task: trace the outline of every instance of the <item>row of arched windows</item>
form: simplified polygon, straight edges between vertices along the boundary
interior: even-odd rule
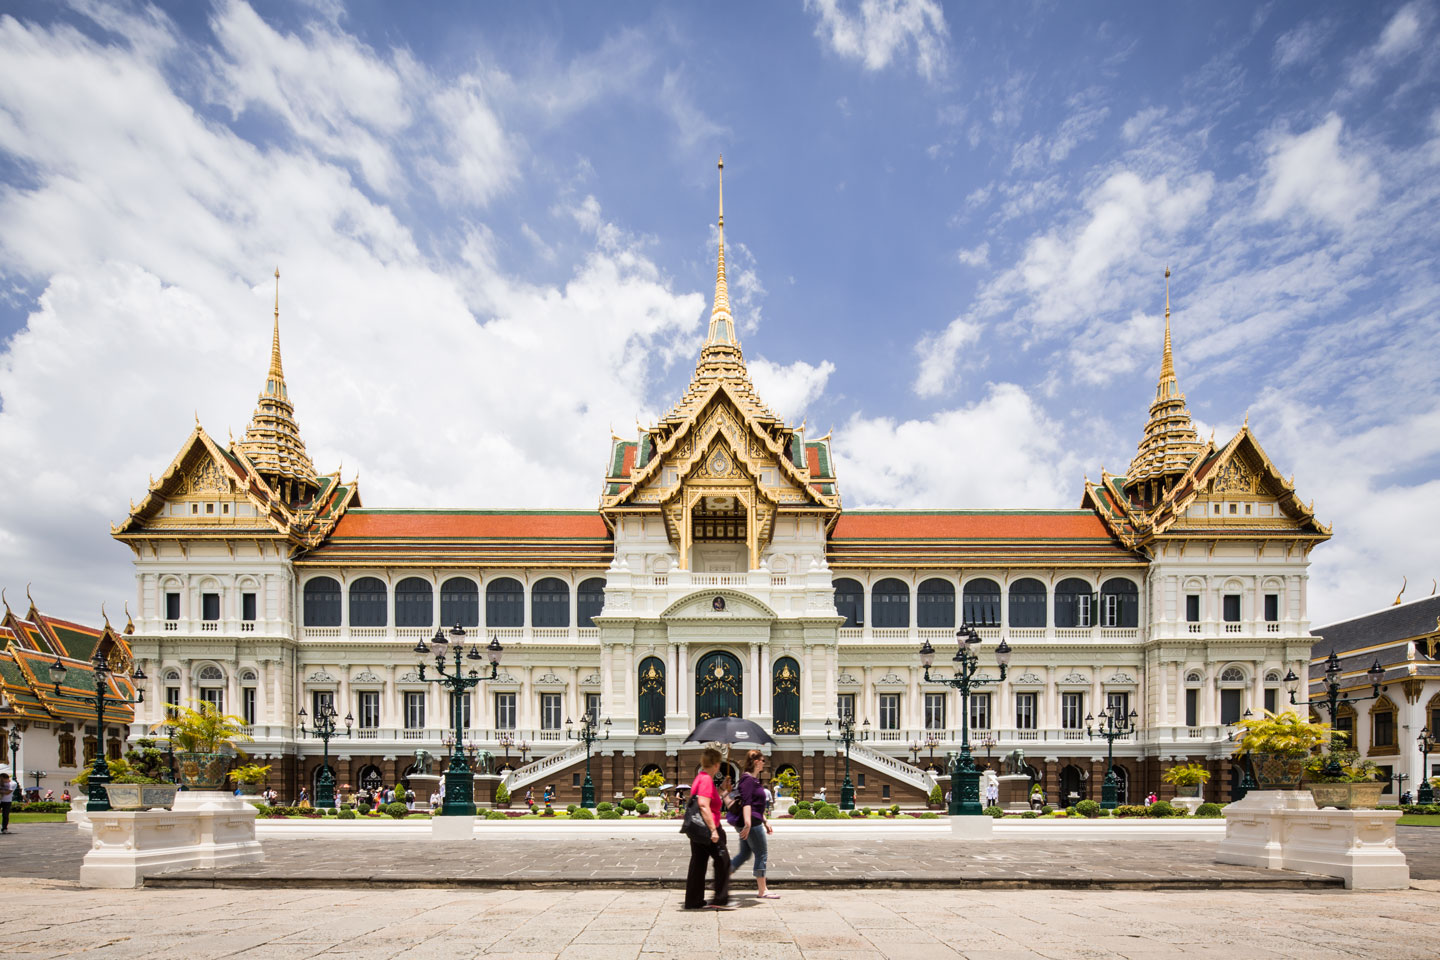
[[[743,668],[739,660],[728,652],[715,651],[698,658],[696,672],[696,717],[702,719],[715,716],[743,716]],[[666,665],[660,657],[645,657],[639,664],[638,728],[642,735],[664,734],[665,730],[666,700]],[[800,665],[794,657],[777,658],[772,666],[772,699],[773,729],[776,734],[798,734],[800,714]]]
[[[1090,583],[1080,578],[1064,578],[1054,589],[1054,627],[1138,627],[1138,589],[1133,580],[1116,577],[1103,582],[1098,595]],[[1003,619],[1012,628],[1043,628],[1048,626],[1050,594],[1045,584],[1036,578],[1022,578],[1011,583],[1008,590],[1008,621],[1002,603],[1004,592],[997,582],[986,577],[966,581],[961,596],[961,623],[976,627],[1000,627]],[[915,592],[915,626],[926,628],[953,628],[957,626],[955,586],[948,579],[932,578],[921,582]],[[870,589],[872,628],[907,628],[911,626],[911,594],[909,585],[896,577],[878,580]],[[865,588],[858,580],[843,578],[834,581],[835,601],[838,613],[845,618],[844,627],[864,627]]]
[[[375,577],[360,577],[350,583],[348,590],[348,622],[351,627],[389,627],[388,590],[385,581]],[[533,627],[571,627],[571,586],[560,578],[549,577],[536,581],[531,588],[530,620]],[[396,627],[436,627],[432,584],[423,578],[411,577],[400,580],[394,588],[394,618]],[[306,581],[303,593],[303,621],[305,626],[334,627],[342,624],[342,604],[347,598],[338,580],[323,575]],[[519,580],[505,577],[488,581],[485,591],[485,624],[489,627],[520,627],[525,625],[525,587]],[[455,576],[440,585],[439,624],[478,627],[480,623],[480,592],[475,580]],[[575,612],[579,627],[591,627],[603,608],[605,579],[596,577],[581,582],[575,592]]]

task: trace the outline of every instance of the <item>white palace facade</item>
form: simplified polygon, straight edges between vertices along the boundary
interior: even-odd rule
[[[806,792],[838,793],[843,757],[825,722],[848,710],[870,737],[851,750],[858,805],[917,801],[962,735],[959,694],[923,680],[917,649],[929,639],[944,664],[962,622],[980,632],[984,664],[1002,637],[1015,649],[1008,677],[970,702],[970,731],[981,763],[1018,749],[1049,795],[1098,796],[1106,743],[1087,738],[1085,717],[1113,705],[1138,714],[1138,734],[1115,745],[1117,772],[1131,797],[1162,788],[1159,774],[1175,761],[1210,763],[1221,793],[1230,775],[1227,723],[1282,702],[1282,676],[1308,672],[1312,639],[1305,605],[1309,551],[1330,534],[1268,458],[1247,426],[1223,445],[1197,437],[1172,365],[1168,299],[1160,376],[1137,452],[1125,475],[1087,481],[1078,510],[845,510],[828,437],[813,437],[770,412],[750,381],[727,297],[722,204],[716,286],[708,333],[689,387],[667,415],[632,438],[614,438],[597,508],[572,510],[364,508],[356,483],[316,471],[302,441],[281,363],[278,296],[270,370],[245,437],[222,446],[198,425],[112,534],[132,549],[136,580],[132,650],[150,680],[132,731],[146,730],[167,702],[208,701],[244,718],[279,790],[290,796],[320,768],[321,743],[298,736],[297,711],[329,701],[355,724],[329,745],[339,782],[355,785],[403,778],[419,748],[443,755],[451,705],[417,675],[416,642],[459,622],[474,639],[498,638],[507,651],[499,676],[464,701],[468,738],[510,766],[513,790],[555,785],[562,800],[577,799],[586,751],[566,731],[587,709],[610,721],[592,766],[601,798],[631,787],[647,768],[684,778],[696,760],[684,738],[700,718],[732,712],[775,732],[775,768],[794,766]]]

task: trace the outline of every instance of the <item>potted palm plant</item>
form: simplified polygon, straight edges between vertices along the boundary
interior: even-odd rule
[[[1238,721],[1240,735],[1236,742],[1235,757],[1248,757],[1257,786],[1262,790],[1299,790],[1311,753],[1331,742],[1331,729],[1329,724],[1309,721],[1292,711],[1273,713],[1266,711],[1263,716]]]
[[[652,770],[641,775],[637,783],[638,787],[643,788],[646,797],[659,796],[661,788],[665,782],[663,773],[658,770]]]
[[[174,802],[178,786],[147,775],[145,771],[134,766],[125,757],[106,761],[111,780],[106,785],[106,792],[111,809],[128,811],[158,808],[169,809]],[[85,770],[71,782],[83,786],[88,783],[89,771]]]
[[[207,702],[198,702],[195,708],[183,705],[167,708],[172,714],[154,726],[156,730],[167,727],[172,728],[171,741],[174,747],[179,778],[187,789],[212,791],[222,789],[232,757],[244,754],[235,746],[236,742],[253,740],[245,731],[243,718],[223,714]]]
[[[261,786],[266,781],[271,765],[260,766],[252,763],[248,763],[237,767],[230,771],[229,778],[237,783],[241,796],[258,796]]]
[[[1211,778],[1210,772],[1201,765],[1187,763],[1173,767],[1162,774],[1162,781],[1176,786],[1176,797],[1187,798],[1199,798],[1202,786]]]
[[[1344,732],[1336,731],[1332,735],[1331,748],[1315,755],[1307,763],[1305,777],[1307,789],[1311,792],[1317,807],[1332,807],[1340,809],[1374,809],[1379,803],[1386,781],[1377,779],[1378,767],[1373,762],[1361,758],[1358,752],[1344,747],[1347,736]]]

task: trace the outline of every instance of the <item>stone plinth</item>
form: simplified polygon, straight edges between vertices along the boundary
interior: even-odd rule
[[[71,799],[71,808],[66,815],[67,822],[76,823],[81,833],[89,833],[92,829],[87,809],[88,797],[82,788],[77,788],[77,795]]]
[[[1008,812],[1023,812],[1031,809],[1029,802],[1030,779],[1027,775],[1021,774],[999,775],[999,804]]]
[[[1177,797],[1170,802],[1174,805],[1183,808],[1187,814],[1193,816],[1204,801],[1202,797]]]
[[[949,816],[952,835],[957,838],[966,839],[992,839],[994,834],[994,819],[989,816]]]
[[[190,791],[179,794],[173,810],[119,811],[90,812],[93,846],[81,865],[80,883],[88,887],[129,888],[140,886],[146,875],[177,869],[216,866],[262,860],[264,855],[255,833],[256,808],[224,792]]]
[[[1309,791],[1251,791],[1245,798],[1225,807],[1226,835],[1215,855],[1218,862],[1275,869],[1286,869],[1339,877],[1352,889],[1406,889],[1409,884],[1409,869],[1403,854],[1396,845],[1396,823],[1401,815],[1399,811],[1317,809]]]
[[[476,817],[470,816],[446,816],[437,814],[431,818],[431,840],[441,842],[472,839],[474,835]]]

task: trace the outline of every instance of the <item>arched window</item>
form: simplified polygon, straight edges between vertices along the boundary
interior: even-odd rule
[[[395,605],[396,627],[429,627],[434,625],[433,591],[429,582],[419,577],[411,577],[401,580],[396,586]]]
[[[1396,713],[1394,704],[1388,697],[1382,696],[1371,709],[1371,749],[1392,752],[1397,745],[1395,719]]]
[[[1203,682],[1203,677],[1201,673],[1197,671],[1193,671],[1187,674],[1186,679],[1186,684],[1199,684]]]
[[[486,626],[491,627],[519,627],[524,625],[524,592],[522,584],[517,580],[507,577],[490,581],[486,588]]]
[[[1240,668],[1231,666],[1223,670],[1219,679],[1221,683],[1242,683],[1246,680],[1244,673]]]
[[[665,732],[666,693],[665,664],[659,657],[647,657],[640,662],[639,669],[639,733],[643,735],[659,735]]]
[[[1103,584],[1101,589],[1102,627],[1134,628],[1138,626],[1138,589],[1132,580],[1121,578],[1112,578]]]
[[[743,678],[741,664],[737,658],[725,651],[714,651],[700,658],[696,671],[696,720],[703,720],[718,717],[743,715]]]
[[[351,627],[382,627],[387,625],[388,621],[386,584],[376,577],[363,577],[354,581],[349,587],[349,622]]]
[[[532,627],[568,627],[570,623],[570,597],[568,584],[559,578],[547,577],[538,581],[532,586],[531,605],[531,617]]]
[[[324,627],[333,627],[341,625],[341,588],[339,582],[333,578],[321,576],[310,579],[304,584],[303,609],[303,621],[305,626]]]
[[[593,617],[599,615],[603,612],[604,602],[605,579],[600,577],[586,579],[581,582],[577,590],[577,622],[579,627],[594,627]]]
[[[1001,622],[1001,591],[997,582],[987,578],[978,578],[965,583],[963,591],[963,619],[965,624],[975,627],[999,627]]]
[[[800,700],[800,668],[798,662],[790,657],[783,657],[776,660],[772,669],[773,691],[773,733],[778,734],[799,734]]]
[[[478,587],[473,580],[463,577],[456,577],[446,580],[441,587],[441,626],[451,627],[458,623],[463,627],[477,627],[479,623],[479,610]]]
[[[931,578],[922,582],[917,589],[917,626],[924,628],[955,628],[955,588],[949,581],[937,578]]]
[[[841,578],[833,581],[835,606],[838,615],[844,617],[845,621],[842,627],[849,628],[863,627],[864,623],[864,602],[863,587],[860,582],[850,578]]]
[[[1093,611],[1094,593],[1090,583],[1078,578],[1068,578],[1060,581],[1055,590],[1055,627],[1060,628],[1088,628],[1094,625]]]
[[[224,674],[218,667],[211,665],[205,665],[199,670],[198,679],[203,682],[207,681],[220,682],[224,682]]]
[[[1044,628],[1047,624],[1047,592],[1044,583],[1035,578],[1024,578],[1011,583],[1009,591],[1008,625],[1012,628]]]
[[[909,597],[909,587],[904,581],[894,578],[886,578],[875,583],[871,590],[872,626],[876,628],[906,628],[910,626]]]

